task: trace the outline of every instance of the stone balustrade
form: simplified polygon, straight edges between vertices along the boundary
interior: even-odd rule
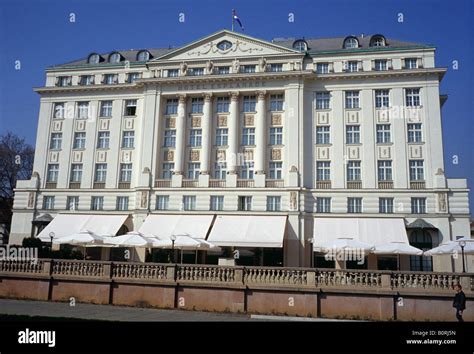
[[[51,275],[69,276],[92,277],[105,277],[104,267],[105,269],[105,262],[87,261],[65,260],[52,260]]]
[[[40,260],[24,260],[20,261],[12,260],[8,260],[0,261],[0,272],[4,272],[9,273],[9,272],[18,273],[43,273],[44,268],[44,264],[43,260],[39,259]]]
[[[139,263],[133,263],[122,262],[118,263],[113,263],[113,266],[111,270],[111,274],[112,278],[123,279],[136,279],[163,280],[167,279],[167,267],[161,264]]]
[[[249,284],[270,285],[274,285],[276,286],[281,285],[304,286],[308,285],[308,274],[307,270],[296,268],[282,268],[270,267],[266,268],[260,267],[246,267],[244,270],[244,283]]]
[[[379,271],[351,270],[333,270],[321,269],[316,271],[315,277],[316,277],[315,283],[317,287],[357,287],[376,288],[380,288],[384,285],[382,280],[384,273]]]
[[[234,267],[229,267],[206,265],[177,265],[177,275],[176,280],[181,281],[202,282],[235,283],[237,280],[236,274],[237,270],[241,271],[241,269]]]

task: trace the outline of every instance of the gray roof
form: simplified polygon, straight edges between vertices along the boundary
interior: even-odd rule
[[[137,62],[137,53],[144,49],[149,51],[152,59],[158,57],[162,56],[172,51],[179,49],[180,47],[175,48],[148,48],[112,51],[104,53],[98,53],[102,57],[100,64],[88,64],[87,60],[90,54],[79,60],[76,60],[61,64],[55,65],[49,68],[59,68],[63,67],[87,65],[96,66],[102,66],[109,65],[108,60],[109,55],[114,52],[119,52],[122,56],[124,61],[128,61],[131,63]],[[363,36],[352,36],[357,38],[359,42],[359,48],[353,49],[343,49],[343,44],[346,37],[304,39],[308,45],[308,52],[315,55],[319,52],[336,51],[340,50],[347,51],[361,51],[369,49],[370,39],[373,35],[365,35]],[[386,47],[370,47],[371,50],[386,50],[392,48],[415,47],[425,46],[427,45],[416,43],[396,40],[386,38]],[[276,38],[270,42],[288,48],[292,49],[293,43],[299,38]]]
[[[429,223],[423,219],[417,219],[411,223],[407,224],[406,227],[412,229],[437,229],[435,226]]]

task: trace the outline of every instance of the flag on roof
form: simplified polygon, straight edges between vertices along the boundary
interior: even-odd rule
[[[242,30],[243,32],[244,28],[240,19],[237,15],[235,9],[233,9],[232,12],[232,31],[234,28],[234,22],[236,22],[238,23]]]

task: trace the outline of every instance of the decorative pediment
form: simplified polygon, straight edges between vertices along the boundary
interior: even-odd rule
[[[226,30],[223,30],[175,50],[153,60],[153,61],[172,60],[186,61],[200,59],[213,59],[238,57],[243,56],[255,56],[259,57],[272,55],[285,54],[302,54],[294,50],[277,45],[273,43]]]

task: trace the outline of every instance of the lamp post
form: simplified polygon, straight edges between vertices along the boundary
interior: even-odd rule
[[[55,236],[55,233],[54,232],[50,232],[49,235],[51,242],[50,250],[51,254],[50,256],[52,257],[53,245],[53,240]]]
[[[176,263],[175,258],[174,245],[176,240],[176,236],[175,235],[171,235],[170,240],[171,238],[172,244],[172,251],[173,263]]]
[[[308,240],[311,246],[310,249],[310,256],[311,254],[310,261],[310,267],[313,268],[314,268],[314,249],[313,245],[314,241],[314,238],[311,238]]]
[[[148,189],[149,187],[148,194],[148,200],[147,211],[149,215],[151,211],[151,202],[152,184],[152,175],[151,171],[149,167],[145,167],[142,172],[144,174],[148,174],[149,178],[148,179]]]
[[[462,271],[463,273],[467,272],[465,270],[465,263],[464,252],[464,248],[466,245],[466,241],[460,241],[459,243],[461,248],[462,258]]]
[[[35,223],[34,222],[36,218],[37,212],[37,205],[38,195],[40,188],[40,176],[38,172],[35,170],[32,174],[32,178],[36,179],[35,191],[34,195],[33,208],[34,208],[33,213],[32,223],[31,230],[31,238],[35,237],[34,236]]]

